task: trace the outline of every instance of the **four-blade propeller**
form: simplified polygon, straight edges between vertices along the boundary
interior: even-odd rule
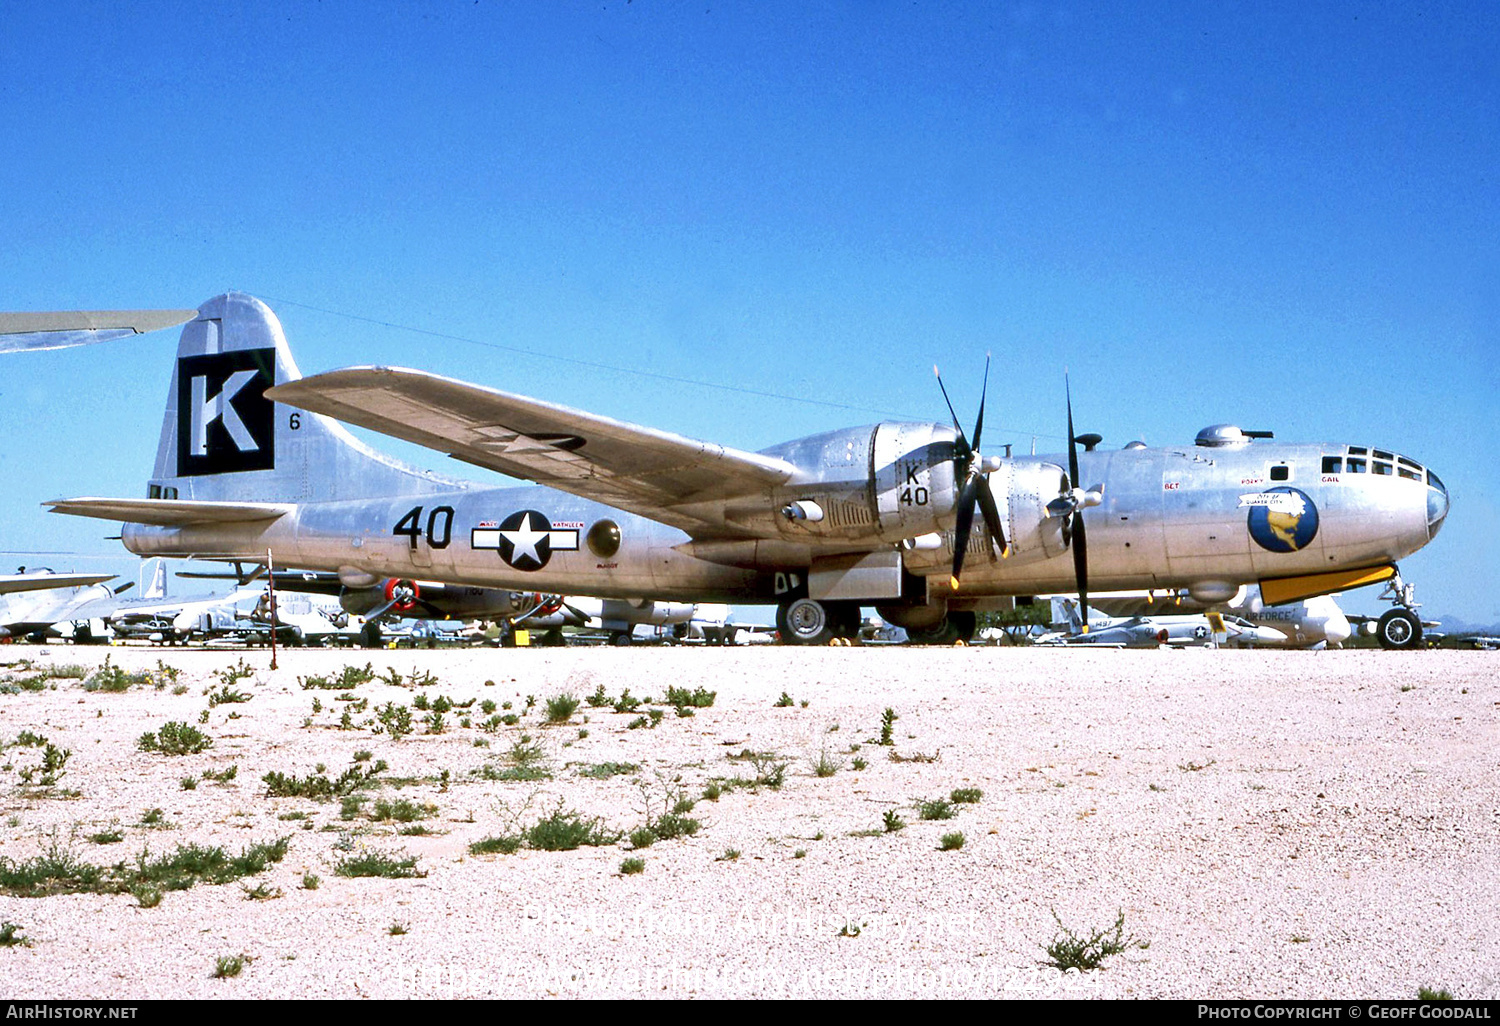
[[[1060,483],[1060,495],[1047,504],[1048,517],[1065,517],[1062,527],[1064,544],[1071,547],[1080,602],[1081,632],[1088,633],[1088,573],[1086,529],[1082,509],[1102,504],[1103,484],[1087,490],[1079,486],[1078,438],[1075,431],[1071,405],[1070,385],[1065,374],[1065,388],[1067,399],[1068,443],[1069,470]]]
[[[987,357],[980,406],[971,443],[964,433],[935,365],[934,372],[958,434],[954,455],[955,479],[960,482],[951,584],[954,590],[958,590],[960,573],[966,556],[976,504],[980,510],[994,546],[1003,558],[1009,554],[1009,547],[996,504],[988,484],[988,475],[1001,466],[999,458],[984,458],[980,452],[989,362]]]

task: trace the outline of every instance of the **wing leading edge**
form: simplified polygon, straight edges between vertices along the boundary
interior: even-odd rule
[[[412,370],[380,367],[357,367],[319,374],[277,386],[266,393],[272,399],[431,448],[471,464],[566,491],[699,533],[706,528],[716,533],[740,533],[719,514],[705,511],[717,500],[764,493],[796,477],[797,468],[784,460],[700,441],[513,394]]]

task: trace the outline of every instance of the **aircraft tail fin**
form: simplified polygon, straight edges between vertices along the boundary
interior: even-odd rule
[[[271,387],[301,378],[278,318],[262,301],[235,291],[207,301],[181,331],[156,462],[148,493],[151,499],[278,503],[428,494],[469,488],[465,483],[418,470],[367,447],[332,419],[277,403],[264,394]]]
[[[147,599],[163,599],[167,597],[165,562],[158,558],[151,562],[151,574],[149,583],[144,583],[141,597]],[[145,580],[145,568],[143,564],[142,580]]]
[[[1065,626],[1068,631],[1075,634],[1081,633],[1083,625],[1077,601],[1066,597],[1054,596],[1051,601],[1052,605],[1052,624],[1060,626]]]

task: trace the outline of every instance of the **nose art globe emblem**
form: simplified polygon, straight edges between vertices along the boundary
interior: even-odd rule
[[[1240,505],[1249,507],[1247,524],[1250,535],[1262,548],[1275,553],[1288,553],[1301,550],[1313,541],[1318,530],[1319,518],[1317,509],[1311,498],[1299,489],[1283,486],[1240,496]]]

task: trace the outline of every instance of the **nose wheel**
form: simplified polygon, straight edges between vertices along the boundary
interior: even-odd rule
[[[1383,649],[1394,650],[1418,648],[1421,644],[1423,633],[1421,622],[1413,612],[1404,608],[1395,608],[1384,613],[1377,622],[1376,631],[1377,640]]]

